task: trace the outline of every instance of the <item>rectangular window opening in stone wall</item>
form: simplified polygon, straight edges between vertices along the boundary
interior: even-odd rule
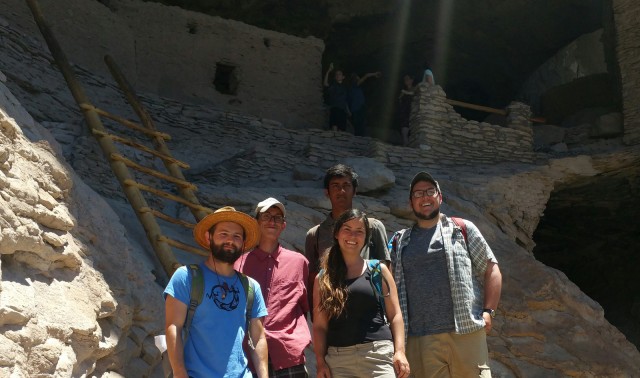
[[[237,69],[234,65],[223,63],[218,62],[216,65],[215,77],[213,83],[215,88],[219,93],[231,95],[236,95],[239,83]]]

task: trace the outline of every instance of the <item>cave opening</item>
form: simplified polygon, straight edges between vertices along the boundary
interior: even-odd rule
[[[603,307],[605,318],[622,332],[630,342],[640,349],[640,223],[637,218],[640,214],[640,167],[636,166],[580,180],[571,184],[558,187],[552,192],[543,216],[534,234],[535,247],[533,253],[538,260],[561,271],[585,293]]]

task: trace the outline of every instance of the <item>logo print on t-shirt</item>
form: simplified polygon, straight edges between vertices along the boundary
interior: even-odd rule
[[[227,311],[231,311],[237,308],[239,303],[239,290],[234,286],[229,287],[226,281],[224,284],[218,285],[213,286],[210,293],[206,294],[207,298],[212,299],[218,308]]]

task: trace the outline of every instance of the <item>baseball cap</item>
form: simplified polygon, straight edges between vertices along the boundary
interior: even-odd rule
[[[429,173],[422,171],[415,175],[411,182],[410,189],[410,194],[413,190],[413,188],[417,182],[424,181],[430,182],[435,185],[436,188],[439,193],[442,193],[438,183]]]
[[[256,215],[266,212],[270,207],[275,206],[281,210],[282,212],[283,217],[286,217],[286,211],[284,205],[276,199],[272,197],[270,197],[260,202],[256,207]]]

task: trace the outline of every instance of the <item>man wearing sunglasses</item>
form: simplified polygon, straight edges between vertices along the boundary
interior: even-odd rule
[[[389,243],[394,276],[397,285],[407,338],[406,354],[415,377],[491,377],[488,361],[486,334],[490,331],[501,292],[502,278],[494,254],[476,226],[472,222],[458,218],[452,218],[440,213],[442,194],[439,184],[429,173],[420,172],[413,179],[410,186],[409,202],[417,221],[413,227],[396,232]]]
[[[280,245],[279,238],[286,225],[286,210],[284,205],[275,198],[268,198],[257,205],[255,214],[260,230],[260,240],[258,246],[238,259],[235,264],[236,269],[255,279],[260,285],[268,313],[264,321],[264,326],[269,354],[268,366],[270,377],[284,377],[307,378],[304,349],[312,341],[306,319],[306,315],[309,311],[308,292],[307,288],[309,269],[308,261],[302,254],[287,249]]]

